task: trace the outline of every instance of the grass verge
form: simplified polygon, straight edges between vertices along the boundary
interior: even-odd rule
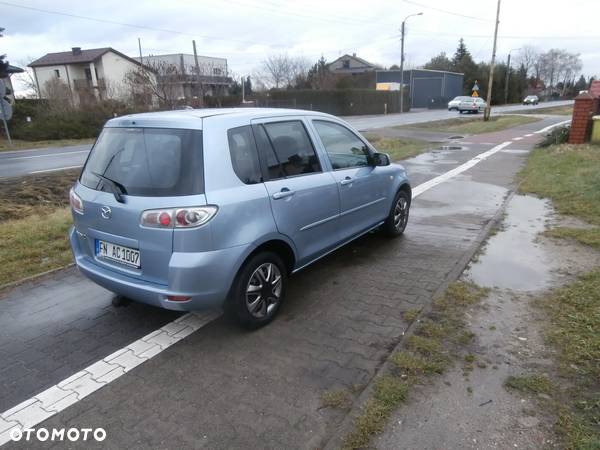
[[[408,397],[412,386],[425,382],[432,375],[443,373],[451,362],[453,353],[460,351],[459,346],[464,342],[465,336],[473,336],[465,328],[464,314],[467,308],[481,300],[489,291],[471,283],[455,282],[450,285],[442,296],[434,301],[431,310],[415,329],[415,333],[407,338],[405,348],[401,351],[392,354],[389,359],[392,369],[375,382],[371,396],[365,403],[360,414],[355,418],[353,430],[344,438],[343,448],[347,450],[367,447],[373,435],[383,430],[388,418]]]
[[[79,171],[70,170],[0,181],[0,262],[0,285],[12,282],[62,266],[72,261],[71,253],[67,238],[67,230],[71,223],[71,216],[68,207],[68,190],[76,179]]]
[[[29,149],[51,147],[62,147],[78,145],[90,144],[90,145],[94,143],[94,139],[68,139],[54,140],[34,141],[12,140],[12,147],[9,146],[7,139],[0,139],[0,151],[8,151]]]
[[[537,394],[551,394],[555,388],[553,384],[548,377],[536,374],[529,374],[531,375],[509,376],[505,382],[505,387],[511,389],[523,392]]]
[[[587,144],[583,145],[560,144],[541,149],[535,149],[530,155],[526,165],[519,175],[521,180],[520,189],[521,193],[532,193],[552,200],[554,208],[561,214],[574,216],[591,224],[592,228],[581,229],[567,228],[558,228],[545,232],[551,236],[575,239],[587,245],[598,247],[600,242],[600,145]]]
[[[560,115],[572,115],[573,111],[573,105],[565,105],[563,106],[557,106],[544,108],[530,109],[526,109],[526,107],[522,110],[515,111],[520,114],[537,114]]]
[[[23,218],[30,215],[35,215],[40,208],[45,210],[65,207],[69,204],[68,191],[77,179],[80,169],[26,176],[16,179],[6,179],[0,180],[0,223],[6,220]]]
[[[582,276],[578,280],[541,297],[536,303],[545,313],[548,319],[544,326],[547,341],[557,352],[559,376],[555,380],[557,385],[545,406],[550,411],[559,413],[556,430],[566,449],[600,449],[600,267],[591,272]],[[550,198],[558,212],[574,216],[591,224],[593,228],[578,229],[561,227],[546,231],[550,236],[571,238],[599,249],[600,239],[600,145],[571,145],[563,144],[535,150],[531,153],[527,164],[521,173],[521,191]],[[534,392],[541,387],[534,379],[524,380],[510,380],[510,386]]]
[[[473,118],[459,118],[413,124],[400,126],[399,128],[421,129],[462,134],[478,134],[489,133],[503,130],[517,126],[536,122],[541,119],[532,117],[517,115],[508,115],[506,116],[493,116],[486,123],[481,117]]]
[[[384,137],[374,134],[369,134],[365,136],[372,144],[375,148],[381,152],[389,154],[392,161],[399,161],[413,157],[426,151],[430,148],[431,144],[425,141],[415,139],[403,138],[392,138]]]
[[[71,253],[67,237],[67,231],[71,223],[71,216],[69,208],[40,208],[37,214],[33,214],[21,219],[3,221],[0,230],[0,279],[0,285],[12,282],[68,264],[72,259]]]

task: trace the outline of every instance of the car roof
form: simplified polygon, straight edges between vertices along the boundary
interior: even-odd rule
[[[107,127],[119,127],[137,125],[142,126],[150,124],[157,126],[162,123],[167,127],[178,124],[185,126],[195,123],[197,125],[192,128],[200,128],[202,119],[215,116],[224,116],[228,115],[240,119],[246,119],[250,120],[259,118],[289,116],[316,116],[333,118],[334,116],[325,113],[314,111],[295,109],[272,108],[240,107],[238,108],[214,108],[188,109],[130,114],[111,119],[106,124]]]

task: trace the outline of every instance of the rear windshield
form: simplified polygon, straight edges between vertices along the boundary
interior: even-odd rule
[[[202,194],[204,190],[202,158],[202,132],[198,130],[164,129],[157,128],[105,128],[94,146],[83,170],[80,181],[85,186],[93,189],[110,191],[111,184],[102,181],[107,179],[121,186],[128,195],[141,196],[177,196]]]

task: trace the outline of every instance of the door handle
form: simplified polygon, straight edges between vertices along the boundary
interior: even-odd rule
[[[348,176],[341,180],[340,183],[342,185],[347,185],[352,183],[353,181],[354,180],[350,177]]]
[[[272,195],[272,198],[276,200],[292,196],[295,192],[290,190],[287,188],[282,188],[281,191],[277,192]]]

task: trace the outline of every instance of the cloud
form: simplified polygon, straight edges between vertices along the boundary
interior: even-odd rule
[[[89,48],[109,46],[133,56],[138,54],[137,38],[141,37],[144,54],[192,52],[191,40],[196,39],[199,53],[228,58],[230,68],[239,75],[251,73],[267,55],[274,53],[298,54],[315,61],[322,55],[331,60],[345,53],[356,53],[363,58],[388,66],[399,62],[400,45],[398,36],[401,22],[406,15],[422,11],[425,15],[411,18],[407,23],[406,52],[408,65],[417,66],[442,51],[452,55],[460,36],[464,36],[468,47],[476,60],[490,60],[492,44],[493,21],[473,20],[443,13],[439,9],[490,19],[495,15],[496,0],[420,0],[416,2],[405,0],[382,0],[375,2],[306,0],[302,2],[278,0],[183,0],[132,2],[120,0],[105,0],[98,2],[11,0],[15,4],[35,9],[19,8],[0,2],[0,16],[4,18],[5,37],[0,40],[0,47],[11,62],[21,62],[29,56],[39,57],[49,52],[65,51],[74,46]],[[509,50],[527,44],[534,44],[542,50],[558,47],[581,53],[586,75],[600,73],[600,61],[597,57],[598,30],[596,18],[600,12],[600,2],[593,0],[570,0],[568,11],[585,11],[585,14],[556,15],[565,5],[557,0],[547,0],[541,9],[539,2],[505,1],[502,6],[497,58],[504,60]],[[34,8],[96,18],[99,22],[70,16],[44,13]],[[133,24],[141,28],[108,23],[101,20]]]

